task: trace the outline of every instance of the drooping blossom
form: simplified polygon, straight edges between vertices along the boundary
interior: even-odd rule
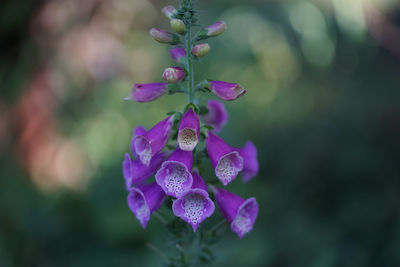
[[[206,185],[203,179],[197,172],[193,172],[193,183],[192,188],[185,193],[178,199],[173,202],[172,208],[174,215],[180,218],[188,223],[192,226],[194,232],[196,231],[201,222],[212,215],[215,209],[214,203],[213,203],[208,194]]]
[[[165,161],[167,157],[167,152],[160,152],[153,157],[150,162],[149,166],[145,165],[139,160],[132,160],[129,154],[127,152],[122,165],[123,167],[123,173],[125,180],[127,190],[139,183],[145,180],[156,173],[156,172],[160,167],[163,161]]]
[[[227,123],[228,119],[228,114],[225,108],[224,104],[216,100],[209,100],[207,104],[207,111],[209,111],[205,114],[200,116],[200,120],[204,123],[212,126],[215,132],[219,132],[226,123]]]
[[[238,174],[243,168],[243,159],[240,155],[238,151],[236,151],[222,140],[222,139],[211,132],[208,132],[208,135],[206,139],[206,147],[208,155],[213,166],[215,170],[215,173],[218,178],[225,186],[234,180]]]
[[[143,184],[136,187],[131,187],[129,190],[129,194],[127,198],[127,202],[129,207],[141,224],[144,229],[145,229],[152,213],[160,207],[163,202],[165,198],[165,194],[161,188],[157,185],[158,184],[154,182],[150,184]]]
[[[235,148],[243,158],[244,159],[244,163],[242,171],[242,181],[247,182],[257,175],[259,168],[259,166],[257,156],[257,149],[254,144],[250,141],[247,141],[244,147],[242,148]]]
[[[173,197],[178,198],[183,194],[188,191],[191,187],[193,182],[193,178],[191,172],[193,161],[193,157],[192,152],[182,150],[178,148],[170,155],[167,161],[163,162],[155,177],[158,184],[164,191],[168,195]]]
[[[151,160],[156,154],[162,150],[168,140],[171,130],[173,123],[173,117],[169,116],[154,126],[148,131],[143,132],[144,128],[140,128],[139,127],[140,131],[136,131],[131,143],[131,148],[132,154],[136,155],[140,160],[145,165],[149,166]]]
[[[167,91],[167,87],[168,83],[151,83],[143,84],[135,83],[130,96],[128,96],[123,100],[133,100],[139,102],[150,102],[160,97],[166,93]]]
[[[207,43],[201,43],[203,44],[198,44],[193,47],[191,53],[197,57],[203,57],[209,53],[210,49],[210,45]]]
[[[180,41],[180,39],[178,35],[171,33],[161,29],[156,28],[152,28],[149,32],[152,37],[157,41],[161,43],[168,43],[174,45],[174,44],[178,44]]]
[[[171,5],[169,5],[162,8],[162,13],[169,19],[170,19],[175,15],[177,14],[177,11],[175,7]]]
[[[167,67],[163,72],[162,76],[164,80],[170,83],[177,83],[181,81],[185,78],[186,74],[185,70],[183,68],[179,67]]]
[[[186,60],[187,60],[187,56],[186,52],[184,48],[176,47],[177,48],[172,48],[170,51],[170,55],[173,61],[174,61],[181,64],[185,64]]]
[[[209,89],[216,95],[222,99],[227,101],[231,101],[236,99],[246,93],[246,90],[240,85],[236,83],[232,83],[221,81],[210,81],[209,84]]]
[[[252,230],[253,226],[258,214],[258,204],[255,198],[250,198],[246,200],[226,190],[215,187],[213,187],[214,194],[217,205],[222,214],[229,223],[230,223],[231,229],[234,232],[238,235],[240,239],[246,234]]]
[[[187,151],[191,151],[195,148],[198,143],[199,139],[199,135],[200,125],[197,115],[192,108],[189,108],[182,117],[179,127],[178,134],[178,142],[180,149]]]

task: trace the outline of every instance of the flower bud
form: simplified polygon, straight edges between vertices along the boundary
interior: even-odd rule
[[[177,11],[174,6],[170,5],[168,6],[167,6],[162,9],[162,13],[168,18],[170,19],[175,15],[177,14]]]
[[[181,81],[186,75],[186,73],[184,69],[180,67],[169,67],[165,69],[162,75],[163,79],[168,82],[171,83],[177,83]]]
[[[198,44],[193,47],[192,50],[192,54],[198,57],[203,57],[209,53],[210,49],[210,47],[208,43],[201,43],[203,44]]]
[[[161,43],[178,44],[180,40],[178,36],[175,34],[173,34],[163,30],[155,28],[152,28],[149,33],[155,40]]]
[[[183,21],[179,19],[171,19],[170,22],[171,28],[175,31],[180,34],[182,34],[186,31],[186,27]]]
[[[221,34],[225,31],[227,27],[225,22],[221,21],[222,22],[217,22],[213,24],[206,27],[199,32],[198,38],[199,40],[208,38],[209,37],[213,37],[217,36]]]
[[[183,48],[175,47],[177,48],[172,48],[170,51],[170,55],[173,61],[177,62],[178,63],[183,64],[187,61],[186,60],[187,55],[185,49]]]

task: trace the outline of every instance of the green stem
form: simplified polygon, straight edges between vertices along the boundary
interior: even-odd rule
[[[191,56],[192,45],[191,34],[191,26],[189,22],[187,26],[186,43],[187,63],[188,79],[187,77],[188,83],[188,99],[189,103],[194,103],[194,77],[193,64],[193,60]]]

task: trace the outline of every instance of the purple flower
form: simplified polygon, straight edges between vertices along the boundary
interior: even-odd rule
[[[150,162],[154,155],[156,155],[165,145],[168,140],[171,130],[173,122],[173,118],[171,115],[154,126],[147,132],[141,127],[136,131],[131,143],[131,149],[132,153],[138,157],[142,163],[148,166],[150,165]]]
[[[236,83],[232,83],[220,81],[210,81],[209,83],[209,87],[212,92],[219,97],[224,100],[230,101],[234,100],[243,95],[246,93],[246,90],[240,85]]]
[[[177,14],[177,11],[174,6],[170,5],[163,7],[162,9],[162,13],[169,19],[170,19],[175,15]]]
[[[217,36],[221,34],[226,30],[227,26],[225,22],[221,21],[222,22],[217,22],[213,24],[206,27],[199,32],[198,37],[199,40],[204,39],[209,37],[213,37]]]
[[[243,170],[243,159],[238,152],[225,143],[222,139],[211,132],[208,132],[208,135],[206,139],[206,148],[211,162],[215,170],[216,175],[218,178],[225,186],[235,179],[239,171]]]
[[[177,83],[184,79],[186,75],[186,73],[184,69],[180,67],[169,67],[165,69],[162,75],[162,76],[164,80],[170,83]]]
[[[155,155],[151,160],[149,166],[144,165],[140,160],[132,160],[128,153],[125,154],[125,158],[122,165],[123,167],[123,173],[125,180],[127,191],[136,184],[141,182],[145,180],[149,177],[155,174],[161,165],[163,161],[165,161],[167,157],[167,152],[162,152]]]
[[[170,51],[170,55],[173,61],[178,62],[176,63],[184,64],[186,62],[187,56],[185,49],[177,47],[178,48],[172,48]]]
[[[174,215],[180,218],[188,223],[192,226],[194,232],[196,231],[200,223],[212,215],[215,209],[214,203],[211,200],[207,192],[207,188],[205,183],[201,176],[197,172],[193,172],[193,183],[192,188],[185,193],[178,199],[174,201],[172,207]]]
[[[251,231],[258,214],[258,204],[255,198],[250,198],[245,200],[238,196],[228,191],[219,188],[213,187],[216,202],[218,207],[225,219],[229,222],[231,226],[231,230],[237,234],[240,239],[247,233]]]
[[[155,183],[149,184],[143,184],[136,187],[129,188],[129,194],[127,198],[127,202],[129,207],[141,224],[144,229],[145,229],[148,222],[150,218],[151,213],[152,213],[159,208],[165,199],[165,195],[162,189]]]
[[[180,149],[187,151],[191,151],[195,148],[198,143],[199,137],[199,129],[200,127],[199,120],[196,113],[194,112],[192,108],[188,109],[182,118],[179,126],[178,137],[178,142]]]
[[[251,141],[247,141],[244,147],[242,148],[235,148],[243,158],[244,159],[244,163],[242,173],[242,181],[247,182],[257,175],[259,168],[259,166],[257,158],[257,150],[255,146]]]
[[[139,102],[149,102],[154,100],[158,98],[167,92],[167,83],[154,83],[140,84],[136,83],[138,84],[134,84],[131,95],[124,98],[124,100],[133,100]]]
[[[191,188],[193,182],[193,178],[191,174],[193,159],[192,152],[180,150],[182,149],[177,148],[170,156],[167,161],[163,162],[161,167],[155,175],[156,181],[158,184],[164,191],[168,195],[177,198],[186,192]]]
[[[201,121],[206,124],[213,126],[215,132],[219,132],[223,126],[227,123],[228,119],[228,114],[225,108],[224,104],[216,100],[209,100],[207,104],[208,113],[200,117]]]
[[[208,43],[201,43],[203,44],[198,44],[193,47],[191,53],[192,51],[192,54],[198,57],[203,57],[209,53],[210,49],[210,47]]]
[[[149,32],[152,37],[157,41],[161,43],[178,44],[180,41],[180,39],[178,35],[171,33],[161,29],[156,28],[152,28]]]

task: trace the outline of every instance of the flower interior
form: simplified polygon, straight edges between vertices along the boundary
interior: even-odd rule
[[[218,163],[218,164],[215,169],[216,173],[216,175],[223,184],[225,185],[229,184],[232,180],[234,180],[238,173],[238,172],[242,170],[243,166],[243,159],[239,154],[239,153],[235,151],[227,154],[222,157],[221,158]]]

